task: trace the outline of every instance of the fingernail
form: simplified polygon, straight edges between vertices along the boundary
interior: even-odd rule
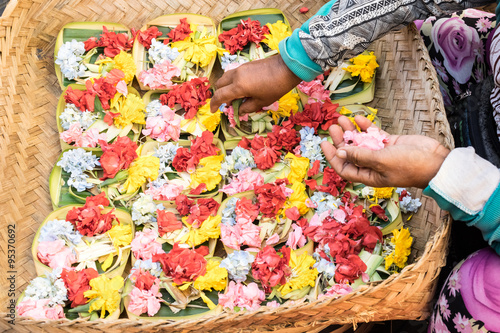
[[[347,156],[347,154],[345,150],[338,150],[336,155],[338,155],[336,156],[342,159],[345,159]]]

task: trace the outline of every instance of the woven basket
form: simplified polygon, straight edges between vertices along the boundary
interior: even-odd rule
[[[52,210],[48,184],[49,174],[61,152],[55,115],[61,90],[54,69],[53,51],[57,35],[63,25],[73,21],[104,21],[121,23],[131,28],[138,28],[158,16],[176,12],[199,13],[213,18],[218,23],[222,18],[234,12],[252,8],[275,7],[283,10],[295,29],[324,3],[309,0],[247,1],[236,0],[134,1],[70,0],[11,0],[0,22],[0,174],[1,186],[0,197],[2,228],[0,235],[0,251],[3,259],[7,254],[7,224],[15,224],[16,256],[15,273],[10,273],[6,258],[1,261],[0,278],[4,291],[9,287],[6,274],[14,274],[16,278],[16,298],[36,275],[30,249],[34,234],[40,224]],[[3,313],[0,322],[0,331],[12,330],[26,332],[54,331],[61,332],[81,331],[120,332],[140,332],[165,330],[186,332],[225,331],[243,331],[316,332],[330,324],[339,324],[396,319],[426,319],[430,313],[430,303],[434,293],[440,269],[445,264],[450,228],[450,217],[440,210],[434,201],[421,195],[423,191],[412,189],[413,197],[421,197],[422,205],[419,212],[408,222],[414,239],[412,264],[383,282],[364,286],[355,292],[336,300],[326,299],[309,303],[297,303],[274,309],[262,308],[255,312],[229,313],[193,320],[151,322],[122,319],[111,321],[67,321],[47,322],[17,318],[15,326],[8,325],[7,313]],[[413,26],[387,36],[371,45],[380,64],[377,74],[375,99],[370,106],[378,108],[384,129],[391,133],[406,134],[423,134],[437,139],[451,149],[452,141],[435,73],[426,50]],[[2,292],[0,304],[9,304],[7,292]],[[303,6],[311,8],[308,15],[300,14],[298,10]],[[5,305],[0,311],[7,311]]]

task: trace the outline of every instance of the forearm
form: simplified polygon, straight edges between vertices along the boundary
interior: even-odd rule
[[[449,211],[454,219],[466,222],[470,226],[474,226],[481,230],[485,240],[500,254],[500,171],[493,165],[475,154],[473,148],[460,148],[452,151],[446,159],[438,173],[431,181],[423,193],[435,199],[441,208]]]
[[[427,2],[420,0],[339,0],[331,1],[321,8],[316,15],[303,24],[301,28],[294,31],[293,35],[280,43],[280,50],[287,65],[295,74],[307,81],[312,80],[315,76],[333,66],[337,66],[338,62],[351,58],[363,52],[371,42],[383,36],[393,30],[398,30],[415,20],[425,18],[432,15],[440,16],[469,7],[475,7],[491,3],[491,0],[475,0],[469,1],[459,0],[436,3],[431,1]]]

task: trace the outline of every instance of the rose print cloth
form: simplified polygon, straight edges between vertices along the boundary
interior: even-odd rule
[[[488,247],[472,254],[456,266],[444,284],[433,312],[428,329],[428,333],[439,333],[458,332],[463,333],[486,332],[500,332],[500,256],[492,249]]]

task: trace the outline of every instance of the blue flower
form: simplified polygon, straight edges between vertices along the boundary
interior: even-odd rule
[[[152,275],[156,277],[160,277],[160,275],[163,271],[159,262],[152,262],[152,259],[142,260],[138,259],[131,270],[131,274],[127,277],[131,278],[132,275],[136,269],[141,269],[149,271]]]
[[[310,198],[317,206],[316,210],[316,214],[320,215],[325,212],[329,210],[333,213],[333,210],[339,208],[342,204],[341,199],[335,197],[328,193],[322,192],[315,192]]]
[[[155,65],[165,60],[172,62],[179,56],[179,52],[177,48],[173,48],[153,38],[151,41],[151,46],[149,50],[148,49],[148,54],[150,59]]]
[[[161,114],[160,109],[162,105],[162,103],[158,100],[152,100],[146,107],[146,113],[147,117],[155,117],[160,115]]]
[[[252,264],[256,257],[245,251],[235,251],[228,255],[225,259],[220,262],[220,267],[226,268],[228,272],[229,278],[237,282],[241,282],[245,281],[250,270]]]
[[[256,166],[253,155],[250,151],[241,147],[235,147],[230,155],[226,155],[225,159],[221,166],[220,174],[224,177],[230,176],[230,174],[233,174],[243,170],[249,167],[254,169]]]
[[[315,160],[320,160],[320,171],[324,171],[323,170],[326,164],[326,161],[321,149],[321,143],[327,139],[325,138],[321,138],[318,136],[314,135],[314,128],[308,127],[303,127],[299,132],[301,136],[300,148],[302,157],[307,157],[310,161],[311,168]]]
[[[160,159],[160,165],[159,174],[162,174],[166,172],[172,172],[173,170],[170,165],[171,165],[173,160],[176,155],[177,151],[179,148],[179,144],[170,142],[166,144],[159,146],[155,151],[153,155]]]
[[[221,222],[227,226],[234,226],[236,223],[236,212],[235,214],[236,203],[239,199],[234,197],[229,199],[228,199],[227,203],[225,207],[222,212],[222,215]]]
[[[51,220],[46,223],[40,230],[38,241],[40,242],[53,241],[60,239],[67,240],[75,245],[79,244],[82,239],[82,235],[74,230],[73,226],[70,222],[63,220]]]
[[[336,265],[333,263],[324,259],[325,258],[319,258],[319,261],[318,258],[320,256],[315,253],[316,257],[314,258],[318,261],[312,266],[317,269],[319,273],[323,273],[324,276],[328,279],[330,279],[334,277],[335,273]]]
[[[52,301],[47,305],[52,306],[58,304],[64,305],[65,301],[67,301],[67,290],[65,286],[64,282],[60,277],[62,270],[61,268],[57,268],[52,271],[52,273],[48,273],[45,277],[37,277],[31,281],[25,291],[24,300],[40,300],[49,299]]]

